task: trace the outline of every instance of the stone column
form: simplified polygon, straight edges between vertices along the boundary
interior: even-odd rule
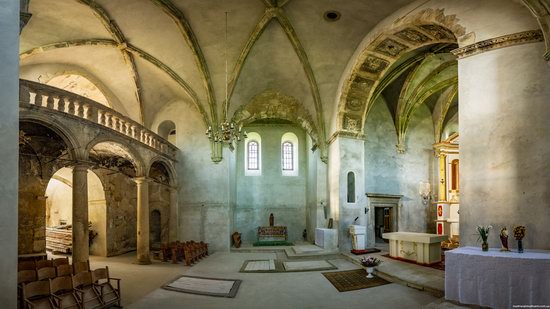
[[[170,207],[169,230],[169,240],[170,242],[174,241],[179,240],[178,233],[179,220],[178,213],[178,195],[177,188],[173,187],[175,188],[170,188]]]
[[[137,188],[137,263],[144,265],[151,264],[149,253],[150,243],[149,213],[149,181],[151,180],[146,177],[138,177],[134,178]]]
[[[78,162],[73,168],[73,196],[72,219],[72,254],[73,262],[79,262],[88,260],[89,256],[89,242],[88,219],[88,184],[87,180],[88,164]]]
[[[550,110],[549,106],[550,90],[550,68],[540,56],[546,48],[542,42],[538,42],[490,50],[459,60],[460,136],[460,182],[461,186],[460,223],[461,245],[478,246],[474,233],[476,225],[491,225],[495,228],[489,235],[489,246],[499,247],[498,232],[505,225],[510,232],[515,225],[526,225],[527,231],[524,246],[530,249],[550,249],[550,243],[547,236],[550,232],[548,221],[550,217],[550,142],[547,135],[550,131]],[[517,243],[512,238],[511,247],[515,247]]]
[[[1,214],[0,219],[0,242],[1,246],[0,265],[0,273],[3,277],[0,281],[0,303],[2,308],[17,308],[17,265],[18,243],[18,146],[19,106],[18,101],[19,67],[18,59],[19,39],[19,1],[0,0],[0,62],[3,66],[0,70],[0,101],[3,105],[0,109],[0,161],[0,176],[2,180],[0,184],[0,195],[2,199],[0,203]]]

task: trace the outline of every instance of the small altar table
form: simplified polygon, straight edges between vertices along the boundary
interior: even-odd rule
[[[445,298],[465,304],[473,304],[486,307],[497,308],[513,308],[513,306],[529,305],[550,306],[550,251],[542,250],[527,250],[523,253],[511,252],[501,252],[497,249],[490,249],[486,252],[482,251],[480,247],[462,247],[445,252]]]
[[[447,235],[441,235],[424,233],[402,232],[392,232],[390,233],[383,233],[382,238],[389,240],[389,248],[391,257],[413,261],[419,264],[427,265],[437,263],[441,261],[441,242],[449,238]]]
[[[258,227],[258,242],[265,242],[282,241],[286,241],[287,239],[287,227],[285,226],[265,226],[263,227]]]

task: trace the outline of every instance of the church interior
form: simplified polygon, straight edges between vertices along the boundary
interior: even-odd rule
[[[0,240],[1,301],[6,308],[182,308],[483,308],[550,307],[550,140],[550,0],[344,0],[63,0],[0,0],[0,142],[1,205]]]

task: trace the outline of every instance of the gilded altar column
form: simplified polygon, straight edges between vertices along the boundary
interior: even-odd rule
[[[73,168],[73,190],[72,197],[73,201],[72,212],[72,255],[73,263],[78,262],[87,261],[89,257],[89,242],[88,219],[88,184],[87,180],[88,164],[79,162]]]
[[[151,264],[149,253],[149,248],[150,244],[149,239],[149,181],[147,177],[137,177],[133,179],[136,183],[137,191],[137,263],[144,265]]]
[[[439,152],[438,156],[439,160],[439,189],[438,200],[441,201],[446,201],[447,199],[446,192],[447,194],[446,185],[446,154]]]

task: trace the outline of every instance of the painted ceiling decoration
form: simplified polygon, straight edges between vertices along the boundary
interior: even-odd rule
[[[445,46],[458,43],[456,37],[465,35],[465,29],[459,25],[455,16],[445,16],[442,10],[427,9],[418,14],[396,22],[392,30],[380,34],[365,48],[355,65],[351,75],[347,80],[342,89],[339,106],[338,128],[340,133],[352,136],[362,137],[366,118],[376,99],[386,87],[405,71],[418,64],[418,62],[424,60],[424,55],[410,58],[400,63],[403,56],[413,51],[433,45],[440,45]],[[404,102],[402,98],[396,123],[399,141],[397,146],[399,150],[403,152],[403,140],[405,136],[407,122],[416,104],[421,104],[430,90],[424,96],[416,97],[414,103],[410,106]],[[445,87],[442,83],[436,87]],[[437,88],[430,91],[435,92]]]

